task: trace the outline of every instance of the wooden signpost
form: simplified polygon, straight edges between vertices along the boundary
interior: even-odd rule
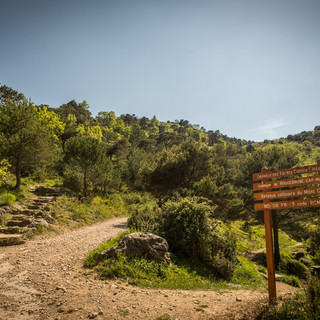
[[[273,249],[273,237],[272,214],[272,210],[277,210],[313,207],[320,207],[320,198],[314,197],[320,195],[320,159],[317,164],[301,167],[271,171],[264,167],[260,173],[253,174],[253,181],[261,181],[253,184],[254,196],[254,200],[261,202],[254,204],[254,210],[259,211],[264,211],[264,216],[267,260],[269,299],[270,303],[274,303],[276,300],[275,265]],[[308,188],[295,188],[308,185]],[[277,200],[282,199],[281,202]],[[293,178],[287,178],[293,176]]]

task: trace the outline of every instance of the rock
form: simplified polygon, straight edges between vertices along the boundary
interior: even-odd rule
[[[120,242],[118,246],[104,251],[100,253],[99,258],[100,261],[104,260],[105,258],[114,257],[119,253],[124,253],[129,256],[136,256],[140,257],[143,256],[154,259],[163,260],[170,260],[170,255],[168,251],[169,247],[167,241],[163,238],[159,236],[155,235],[151,233],[133,233],[128,235]]]
[[[100,313],[96,312],[91,312],[93,313],[89,314],[88,318],[91,319],[95,319],[98,315]]]
[[[30,225],[30,227],[36,227],[41,226],[45,228],[48,228],[49,226],[48,222],[46,221],[42,218],[40,218],[33,220],[33,221]]]
[[[7,212],[7,211],[5,207],[0,207],[0,214],[8,213]]]
[[[41,212],[37,215],[37,219],[38,217],[44,219],[46,222],[51,223],[54,221],[53,217],[49,214],[45,212]]]
[[[13,211],[20,212],[22,212],[24,210],[21,205],[17,204],[13,204],[11,207]]]
[[[312,262],[307,258],[303,257],[305,258],[301,258],[299,261],[305,265],[307,266],[311,266]]]

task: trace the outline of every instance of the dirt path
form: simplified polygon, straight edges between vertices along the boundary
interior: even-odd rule
[[[5,247],[0,248],[0,320],[19,319],[35,319],[40,320],[51,319],[173,319],[253,319],[257,312],[257,307],[261,307],[266,304],[267,293],[247,290],[223,290],[219,292],[209,291],[183,291],[143,289],[131,286],[123,281],[102,281],[95,279],[95,274],[88,270],[82,268],[83,260],[88,252],[105,240],[117,234],[125,229],[125,218],[115,219],[46,239],[38,239],[19,246]],[[277,291],[283,293],[291,287],[281,284]]]

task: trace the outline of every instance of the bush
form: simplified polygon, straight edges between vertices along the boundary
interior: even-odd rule
[[[291,275],[286,275],[281,278],[281,281],[291,286],[296,287],[301,287],[301,284],[299,278],[295,276]]]
[[[64,187],[69,189],[76,193],[81,193],[82,189],[82,181],[83,179],[81,175],[77,172],[68,167],[67,167],[65,172],[63,176],[63,185]]]
[[[145,232],[157,233],[157,217],[159,213],[159,208],[155,206],[142,204],[138,208],[134,209],[134,211],[130,216],[127,221],[127,224],[128,228],[131,228]]]
[[[16,196],[13,194],[7,192],[3,194],[0,197],[0,205],[13,205],[16,201]]]
[[[310,241],[310,249],[311,253],[314,257],[314,259],[315,263],[319,264],[320,262],[320,226],[318,226],[316,230],[311,234]]]
[[[171,251],[184,255],[202,263],[210,267],[211,271],[215,274],[226,279],[230,278],[234,269],[234,262],[235,242],[230,235],[222,235],[218,230],[212,217],[213,213],[213,206],[209,203],[201,198],[195,197],[188,197],[178,200],[167,201],[161,208],[161,213],[159,217],[159,232],[168,242]]]
[[[279,307],[273,306],[268,311],[262,318],[266,320],[285,320],[289,319],[304,320],[316,320],[320,319],[320,280],[312,280],[310,279],[307,287],[305,293],[298,293],[292,298],[285,300]]]
[[[294,275],[302,279],[307,279],[310,274],[310,272],[308,268],[302,263],[291,258],[287,256],[281,255],[281,260],[279,266],[279,270],[290,275]]]
[[[307,292],[307,299],[309,310],[313,317],[313,319],[320,319],[320,280],[314,280],[310,279],[308,283]]]

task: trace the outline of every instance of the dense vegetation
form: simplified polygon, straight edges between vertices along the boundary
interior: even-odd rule
[[[129,215],[129,226],[141,231],[151,231],[166,237],[174,254],[195,261],[216,277],[231,279],[238,268],[236,255],[254,249],[243,233],[259,244],[258,234],[262,229],[262,215],[253,211],[252,173],[260,171],[265,166],[272,170],[316,163],[320,155],[320,125],[313,130],[270,141],[256,142],[227,137],[216,130],[209,130],[184,120],[161,122],[154,115],[151,119],[128,114],[117,115],[112,111],[101,111],[94,118],[86,101],[79,103],[73,100],[56,108],[51,108],[46,105],[37,106],[15,90],[4,85],[0,89],[0,162],[1,204],[12,204],[23,190],[23,181],[55,181],[77,200],[77,205],[69,203],[71,219],[92,222],[107,217],[112,209],[111,203]],[[315,264],[320,263],[319,230],[319,209],[284,210],[277,213],[280,240],[290,236],[292,240],[305,241],[308,257]],[[302,262],[295,259],[292,252],[280,252],[278,267],[285,273],[307,280],[310,270]],[[57,218],[66,202],[52,209]],[[87,209],[91,206],[100,210]],[[296,282],[291,277],[288,282]]]

